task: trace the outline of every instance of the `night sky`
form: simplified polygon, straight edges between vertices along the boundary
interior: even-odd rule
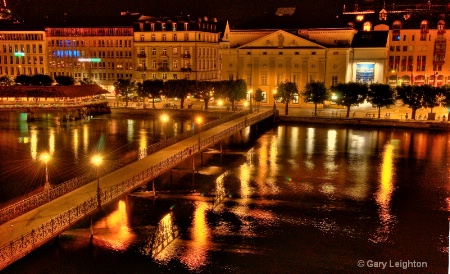
[[[270,0],[173,0],[51,0],[7,0],[7,5],[23,19],[29,20],[38,19],[48,16],[52,18],[61,17],[65,12],[70,16],[104,16],[117,15],[122,11],[138,12],[142,14],[154,16],[172,16],[180,14],[212,18],[216,18],[220,21],[229,20],[231,25],[240,26],[253,21],[264,21],[265,15],[273,15],[277,7],[290,6],[296,6],[298,27],[321,25],[325,27],[331,27],[336,17],[341,15],[344,2],[349,10],[357,3],[361,6],[374,3],[383,4],[382,0],[284,0],[278,1]],[[386,4],[422,3],[426,3],[426,0],[401,0],[391,1],[387,0]],[[447,0],[433,0],[432,4],[445,4]]]

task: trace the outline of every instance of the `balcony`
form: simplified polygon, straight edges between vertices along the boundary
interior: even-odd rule
[[[191,55],[189,54],[182,54],[181,57],[184,58],[191,58]]]
[[[163,67],[159,67],[158,70],[158,71],[162,72],[166,72],[170,71],[168,66],[161,66]]]
[[[189,67],[185,67],[187,68],[181,68],[180,70],[183,72],[192,72],[192,69]]]
[[[147,71],[147,68],[145,67],[139,67],[138,66],[137,71]]]
[[[138,56],[136,57],[141,58],[146,58],[146,54],[145,53],[141,53],[136,55]]]

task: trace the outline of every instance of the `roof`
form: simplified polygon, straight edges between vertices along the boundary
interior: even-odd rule
[[[0,96],[7,97],[68,97],[72,98],[77,97],[81,97],[99,95],[108,93],[108,91],[95,84],[90,84],[88,85],[83,85],[61,86],[21,86],[17,85],[9,86],[0,86]]]
[[[380,47],[384,48],[387,47],[388,37],[389,32],[387,31],[359,31],[359,32],[355,34],[352,43],[351,47],[356,48],[367,48]]]

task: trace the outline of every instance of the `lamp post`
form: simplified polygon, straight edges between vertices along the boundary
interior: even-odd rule
[[[249,95],[249,102],[250,106],[249,110],[250,108],[250,113],[253,113],[252,102],[252,91],[251,89],[248,91]]]
[[[166,131],[166,123],[169,119],[168,115],[166,114],[162,114],[160,118],[163,124],[163,130],[164,140],[168,139],[167,138]]]
[[[221,110],[223,105],[223,101],[220,99],[218,100],[219,112],[219,119],[221,119]]]
[[[276,109],[276,98],[277,90],[275,89],[274,88],[273,93],[274,105],[274,109]]]
[[[95,167],[96,167],[97,179],[97,195],[98,209],[101,209],[101,195],[100,180],[99,182],[100,177],[100,173],[99,169],[102,162],[102,157],[99,155],[95,155],[94,157],[93,155],[92,162]]]
[[[203,122],[203,118],[200,116],[196,117],[196,121],[195,119],[196,123],[199,125],[198,140],[198,144],[200,150],[200,142],[201,138],[200,137],[201,131],[201,127]]]
[[[49,202],[50,200],[50,186],[48,168],[48,163],[50,160],[50,155],[47,153],[43,153],[41,156],[41,161],[44,162],[45,166],[45,180],[44,191],[48,192],[47,193],[47,198]]]

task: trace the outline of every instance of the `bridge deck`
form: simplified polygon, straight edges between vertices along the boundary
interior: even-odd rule
[[[94,181],[84,186],[24,214],[12,220],[0,225],[0,248],[10,245],[11,241],[17,241],[17,239],[37,228],[44,227],[43,225],[56,217],[93,198],[97,197],[97,181]],[[199,143],[198,135],[196,135],[154,153],[140,160],[100,178],[100,186],[102,190],[112,187],[119,184],[124,181],[129,180],[132,175],[140,173],[151,167],[188,148],[193,147]],[[239,125],[243,125],[243,121],[249,121],[262,113],[258,114],[250,114],[222,124],[213,128],[200,133],[202,141],[211,137],[227,129]],[[1,257],[0,259],[0,269],[2,268]]]

